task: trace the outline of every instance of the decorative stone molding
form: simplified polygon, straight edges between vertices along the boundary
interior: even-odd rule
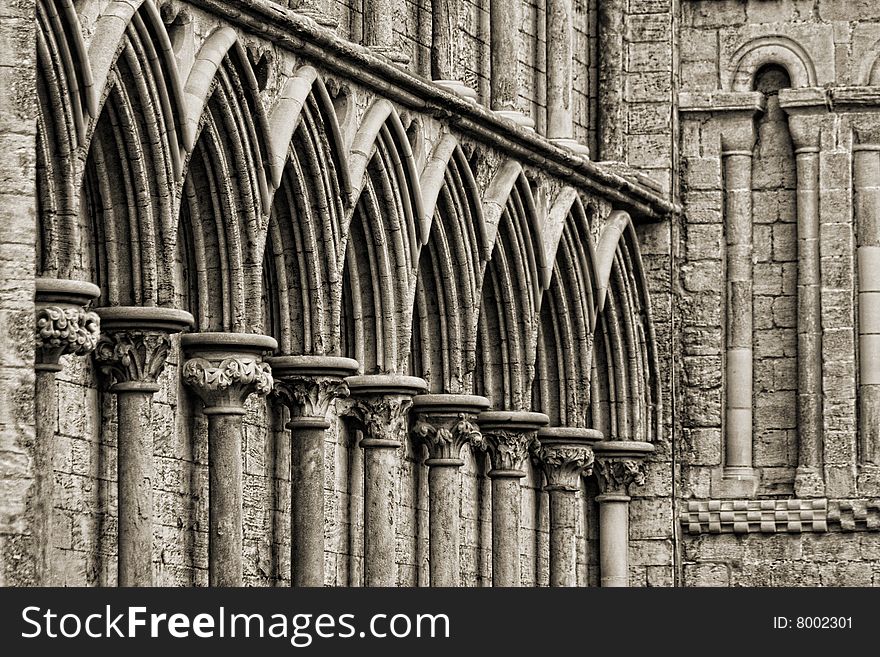
[[[533,444],[537,439],[538,429],[548,423],[549,419],[545,414],[520,411],[488,411],[479,414],[478,421],[492,461],[492,470],[489,476],[503,476],[508,475],[520,477],[525,476],[523,469]]]
[[[789,499],[785,500],[694,500],[688,501],[686,510],[682,512],[680,520],[684,528],[692,535],[705,534],[792,533],[880,531],[880,500]]]
[[[84,308],[100,294],[100,289],[91,283],[65,279],[37,278],[35,282],[36,293],[35,298],[35,361],[36,369],[47,371],[60,371],[59,359],[65,355],[86,355],[95,349],[100,333],[100,317]]]
[[[117,391],[122,387],[143,386],[154,387],[162,370],[171,347],[169,334],[184,331],[193,325],[194,319],[190,313],[177,309],[154,307],[105,307],[96,311],[100,317],[103,332],[95,351],[95,360],[114,386],[110,389]]]
[[[262,335],[227,333],[196,333],[186,335],[181,338],[182,347],[189,358],[183,365],[181,373],[182,380],[197,393],[204,403],[206,412],[210,413],[218,409],[238,409],[243,412],[242,406],[247,397],[253,393],[266,395],[273,390],[273,378],[270,366],[261,359],[262,354],[275,348],[277,344],[274,339]]]
[[[619,440],[621,441],[604,441],[596,443],[594,447],[596,462],[595,466],[601,491],[606,495],[627,495],[631,485],[642,486],[645,482],[645,470],[643,459],[653,451],[653,444],[640,442]]]
[[[416,419],[411,432],[414,439],[425,444],[429,451],[428,465],[447,463],[451,465],[464,465],[458,455],[466,444],[475,449],[486,450],[482,434],[476,420],[478,414],[490,406],[489,400],[484,397],[467,395],[426,394],[416,396],[413,400]]]
[[[827,500],[806,500],[791,499],[785,500],[688,500],[686,511],[682,513],[681,522],[690,534],[753,533],[781,533],[822,532],[827,531],[828,525]]]
[[[828,502],[828,525],[839,526],[840,531],[846,532],[859,531],[880,531],[880,500],[874,499],[870,500],[841,500]]]
[[[338,357],[305,355],[303,356],[282,356],[265,359],[272,371],[275,382],[275,394],[290,410],[291,418],[305,418],[326,421],[331,408],[335,400],[348,397],[350,391],[344,379],[357,371],[358,363],[353,359]]]
[[[427,385],[422,379],[416,377],[387,375],[350,376],[346,380],[352,395],[345,408],[345,415],[352,417],[364,432],[366,441],[377,441],[401,443],[406,434],[408,413],[412,405],[412,396],[426,389]],[[371,446],[368,442],[362,445]]]
[[[38,362],[42,364],[57,364],[61,356],[69,354],[76,355],[86,355],[95,349],[100,335],[100,320],[97,314],[78,307],[43,306],[36,309],[36,342]]]
[[[95,358],[104,373],[115,383],[136,383],[155,384],[164,366],[171,344],[168,334],[138,331],[106,334],[101,337],[95,351]]]
[[[576,491],[579,486],[579,479],[592,475],[595,458],[592,445],[601,440],[603,436],[601,432],[592,429],[564,428],[555,427],[542,429],[538,432],[537,440],[532,447],[532,455],[535,461],[544,472],[547,482],[544,489],[549,491],[554,490]]]

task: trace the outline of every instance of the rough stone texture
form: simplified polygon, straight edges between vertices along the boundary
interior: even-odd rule
[[[133,172],[112,156],[117,138],[105,113],[100,121],[85,111],[80,138],[73,133],[86,97],[61,100],[47,83],[37,94],[34,2],[19,0],[0,8],[0,585],[34,583],[30,506],[34,446],[33,276],[52,269],[40,259],[50,250],[69,272],[103,287],[101,303],[157,303],[191,309],[203,328],[273,334],[293,350],[355,356],[366,370],[429,370],[410,344],[410,326],[434,306],[417,306],[422,216],[406,216],[437,175],[454,190],[438,191],[431,235],[451,235],[473,178],[485,225],[473,233],[474,253],[453,257],[455,268],[477,272],[463,287],[477,295],[458,314],[475,316],[491,277],[505,276],[513,317],[488,317],[489,337],[461,336],[462,386],[515,394],[503,387],[513,378],[523,406],[560,402],[584,387],[591,397],[571,401],[567,415],[606,432],[606,439],[650,439],[656,450],[645,462],[645,485],[629,490],[629,568],[631,586],[880,585],[880,476],[859,445],[859,424],[880,419],[860,397],[861,365],[875,355],[859,344],[859,246],[878,243],[872,225],[857,230],[853,217],[853,147],[879,144],[877,89],[860,91],[863,104],[849,105],[844,87],[880,85],[880,13],[872,2],[846,0],[617,0],[621,47],[614,78],[600,89],[602,22],[598,0],[571,0],[573,137],[601,154],[600,111],[610,97],[618,113],[616,163],[596,170],[550,155],[541,136],[546,128],[546,0],[520,0],[516,107],[534,121],[537,134],[500,129],[484,109],[490,107],[490,0],[453,1],[455,24],[452,76],[477,91],[478,107],[465,111],[449,96],[422,102],[430,75],[431,0],[334,0],[323,4],[339,24],[322,34],[325,45],[313,45],[315,24],[237,15],[221,2],[189,0],[160,4],[184,86],[192,70],[205,91],[215,73],[195,65],[201,49],[219,25],[229,25],[244,45],[245,61],[215,56],[223,80],[204,107],[183,93],[183,108],[170,107],[179,126],[187,119],[204,127],[193,152],[174,163],[165,134],[177,134],[126,82],[143,72],[92,61],[93,72],[110,69],[109,79],[127,94],[139,119],[125,126],[137,144],[124,154],[130,160],[152,163],[144,173],[154,187],[108,184],[96,167],[100,150],[110,166]],[[752,159],[753,446],[757,488],[723,502],[760,516],[761,502],[826,509],[826,522],[798,526],[794,512],[780,511],[784,520],[718,521],[724,530],[689,531],[689,501],[713,514],[726,452],[727,251],[722,145],[737,93],[758,89],[765,108],[755,116],[758,137]],[[52,584],[115,585],[117,576],[117,420],[113,395],[102,388],[91,360],[65,358],[52,393],[57,399]],[[153,559],[155,584],[175,586],[208,585],[208,425],[200,404],[180,383],[176,337],[154,401]],[[290,454],[286,410],[276,399],[249,399],[243,423],[243,579],[248,586],[290,585]],[[803,429],[799,426],[799,336],[809,328],[800,307],[798,195],[791,115],[786,92],[800,111],[819,117],[819,291],[822,366],[805,373],[819,379],[822,395],[821,493],[812,503],[794,498]],[[549,368],[537,311],[567,303],[552,321],[579,317],[569,297],[553,296],[554,280],[573,281],[563,257],[589,244],[600,261],[612,209],[629,208],[634,234],[611,248],[614,261],[601,321],[587,351],[598,374],[573,371],[559,390],[540,389]],[[364,585],[364,455],[357,431],[339,417],[325,434],[325,582],[330,585]],[[423,447],[408,440],[397,454],[394,508],[397,585],[430,584],[428,470]],[[492,497],[487,454],[463,451],[460,484],[460,579],[462,586],[490,586],[492,582]],[[526,586],[549,586],[550,515],[542,472],[530,464],[521,480],[520,580]],[[199,205],[215,181],[200,158],[219,123],[199,122],[208,109],[254,123],[247,135],[221,135],[238,172],[221,212]],[[345,324],[354,320],[338,299],[351,296],[342,260],[379,248],[395,269],[374,272],[384,296],[362,290],[383,317],[359,316],[359,334]],[[596,477],[584,479],[578,492],[576,584],[595,587],[601,581]],[[365,5],[386,7],[394,18],[389,40],[408,61],[363,60]],[[36,183],[50,175],[49,163],[38,161],[35,144],[37,105],[68,135],[69,153],[60,147],[52,195]],[[324,198],[328,180],[313,180],[338,165],[326,152],[312,161],[310,144],[331,144],[325,113],[334,111],[341,130],[338,139],[355,183]],[[83,35],[85,50],[106,32],[107,0],[75,2],[79,24],[66,33]],[[294,75],[310,64],[328,88],[329,110],[314,98],[296,98]],[[272,113],[282,102],[307,106],[290,150],[288,127]],[[327,218],[315,239],[276,222],[279,204],[294,223]],[[567,194],[579,197],[586,226],[568,226],[575,213],[553,209]],[[520,356],[506,356],[505,383],[497,336],[517,333]],[[298,268],[301,261],[340,262],[310,279]],[[516,264],[509,272],[479,251],[485,242]],[[462,151],[449,169],[439,153],[451,135]],[[143,249],[130,251],[124,225],[138,225]],[[377,102],[385,98],[396,118],[376,124]],[[299,158],[274,181],[273,158]],[[320,48],[332,48],[342,62],[330,71]],[[96,109],[118,101],[101,86]],[[111,58],[119,43],[104,43],[94,52]],[[257,90],[248,89],[243,67],[253,67]],[[787,68],[758,75],[757,63]],[[444,285],[455,277],[438,269]]]
[[[33,493],[34,389],[33,357],[34,280],[32,276],[35,260],[35,140],[37,107],[35,89],[36,56],[33,1],[23,0],[16,2],[4,2],[0,8],[0,126],[0,492],[0,585],[31,585],[35,583],[35,547],[32,543],[31,497]]]

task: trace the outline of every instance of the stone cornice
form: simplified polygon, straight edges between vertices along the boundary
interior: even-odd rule
[[[621,177],[531,131],[518,127],[487,109],[398,67],[363,46],[349,42],[307,17],[268,0],[189,0],[193,4],[221,17],[230,23],[269,40],[337,74],[353,80],[411,109],[430,114],[448,122],[463,133],[503,151],[526,164],[537,167],[578,187],[605,197],[614,205],[640,217],[658,220],[679,212],[680,208],[642,185]]]

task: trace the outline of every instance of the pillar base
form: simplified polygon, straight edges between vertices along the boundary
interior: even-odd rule
[[[754,497],[757,492],[759,482],[756,471],[751,467],[731,466],[713,470],[710,488],[712,497],[724,499],[748,499]]]
[[[554,138],[550,140],[553,144],[570,151],[575,155],[580,156],[586,159],[590,159],[590,152],[589,147],[571,138]]]
[[[531,132],[535,132],[535,121],[530,117],[519,111],[513,110],[495,110],[495,114],[500,118],[512,122],[517,126]]]
[[[386,59],[395,64],[404,66],[410,63],[410,56],[399,49],[392,46],[386,46],[372,45],[367,47],[369,51],[376,55]]]
[[[432,80],[435,85],[458,95],[469,101],[476,103],[478,99],[478,96],[476,91],[462,82],[457,80]]]
[[[825,487],[823,475],[821,469],[817,468],[798,467],[796,472],[794,486],[795,492],[795,496],[800,499],[820,498],[825,496]]]

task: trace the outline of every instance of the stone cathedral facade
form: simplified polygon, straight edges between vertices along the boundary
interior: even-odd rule
[[[880,4],[844,0],[2,0],[0,27],[0,585],[331,586],[619,586],[880,585]]]

